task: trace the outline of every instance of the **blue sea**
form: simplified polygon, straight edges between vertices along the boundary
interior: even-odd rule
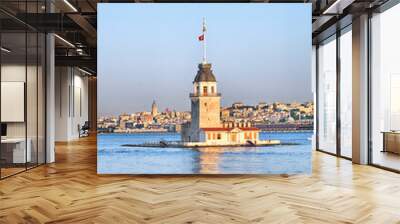
[[[307,174],[311,173],[311,140],[312,132],[292,133],[270,133],[262,132],[259,139],[279,139],[284,144],[275,146],[255,147],[220,147],[198,148],[160,148],[138,147],[123,147],[122,144],[134,144],[146,142],[153,142],[162,140],[171,141],[176,141],[180,140],[180,133],[143,133],[121,134],[99,134],[97,139],[98,149],[98,155],[97,170],[99,174],[298,174],[303,173]]]

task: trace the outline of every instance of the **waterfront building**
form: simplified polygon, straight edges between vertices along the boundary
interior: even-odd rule
[[[263,109],[268,106],[266,102],[260,102],[257,106],[256,104],[256,109],[259,110]]]
[[[221,116],[223,120],[225,120],[229,119],[230,115],[230,109],[228,108],[223,108],[221,111]]]
[[[223,123],[221,120],[221,107],[220,105],[221,95],[218,91],[216,78],[211,68],[212,67],[211,63],[207,63],[206,54],[205,22],[203,22],[203,31],[202,38],[198,39],[203,42],[203,61],[198,66],[198,71],[193,82],[193,93],[190,93],[191,107],[191,121],[184,124],[182,128],[182,142],[188,142],[201,143],[207,145],[237,145],[250,144],[254,145],[263,143],[263,141],[259,141],[259,128],[251,127],[251,123],[243,121],[235,122],[228,121]],[[245,107],[243,103],[234,103],[231,108]],[[252,108],[247,111],[248,112],[252,111]]]
[[[184,124],[182,128],[182,142],[202,142],[217,145],[227,145],[244,144],[248,143],[257,144],[260,130],[258,128],[252,127],[250,122],[239,121],[235,122],[221,122],[221,109],[220,105],[221,95],[218,91],[216,78],[211,69],[211,64],[202,62],[198,67],[199,69],[193,83],[193,93],[190,94],[191,106],[191,113],[192,121]]]
[[[232,104],[232,108],[233,108],[237,109],[242,107],[245,106],[244,103],[240,102],[235,102]]]
[[[134,126],[134,122],[131,120],[129,120],[125,122],[125,129],[134,129],[135,127]]]
[[[121,120],[126,121],[130,119],[130,115],[129,115],[125,113],[124,113],[120,115],[119,118]]]
[[[119,128],[121,129],[125,129],[126,127],[126,120],[122,120],[122,118],[119,123]]]

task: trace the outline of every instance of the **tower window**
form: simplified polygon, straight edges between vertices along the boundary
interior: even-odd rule
[[[203,94],[206,95],[207,95],[207,86],[204,86],[203,89]]]
[[[214,86],[211,86],[211,93],[214,94],[215,90],[214,91]]]

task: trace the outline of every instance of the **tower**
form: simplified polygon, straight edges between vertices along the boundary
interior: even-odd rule
[[[199,70],[193,82],[193,93],[190,94],[191,104],[191,114],[192,118],[191,127],[193,129],[197,129],[211,127],[221,127],[220,116],[220,102],[221,94],[218,93],[217,88],[217,82],[215,77],[211,69],[211,64],[207,63],[202,63],[198,65]]]
[[[182,141],[197,142],[203,138],[201,133],[203,128],[217,128],[222,127],[220,120],[220,100],[221,96],[217,90],[217,81],[211,69],[211,64],[207,62],[206,55],[206,28],[205,19],[203,19],[202,35],[198,36],[199,41],[203,42],[203,60],[198,66],[198,71],[193,82],[193,91],[190,95],[191,105],[191,122],[183,126],[182,135]]]
[[[206,33],[207,29],[206,27],[205,18],[203,18],[202,30],[202,34],[199,38],[199,41],[203,42],[203,61],[198,66],[199,69],[195,78],[193,82],[193,92],[190,96],[191,100],[191,106],[192,128],[197,129],[211,127],[221,127],[220,116],[220,101],[221,95],[217,91],[217,82],[215,77],[211,69],[211,64],[207,63],[206,52]]]
[[[155,99],[152,104],[151,113],[151,114],[154,118],[158,113],[157,105],[156,104]]]

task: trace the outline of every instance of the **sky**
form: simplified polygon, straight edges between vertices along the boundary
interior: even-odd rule
[[[231,4],[114,4],[100,3],[98,7],[98,98],[99,115],[116,115],[124,112],[129,113],[141,111],[150,111],[151,105],[154,99],[160,110],[190,111],[189,93],[193,91],[193,81],[198,69],[198,65],[202,60],[202,43],[197,41],[202,29],[202,19],[206,18],[207,28],[207,61],[212,64],[212,69],[218,83],[218,91],[222,94],[221,105],[228,106],[237,101],[253,106],[259,102],[303,102],[312,100],[311,83],[311,4],[281,4],[253,3]]]

